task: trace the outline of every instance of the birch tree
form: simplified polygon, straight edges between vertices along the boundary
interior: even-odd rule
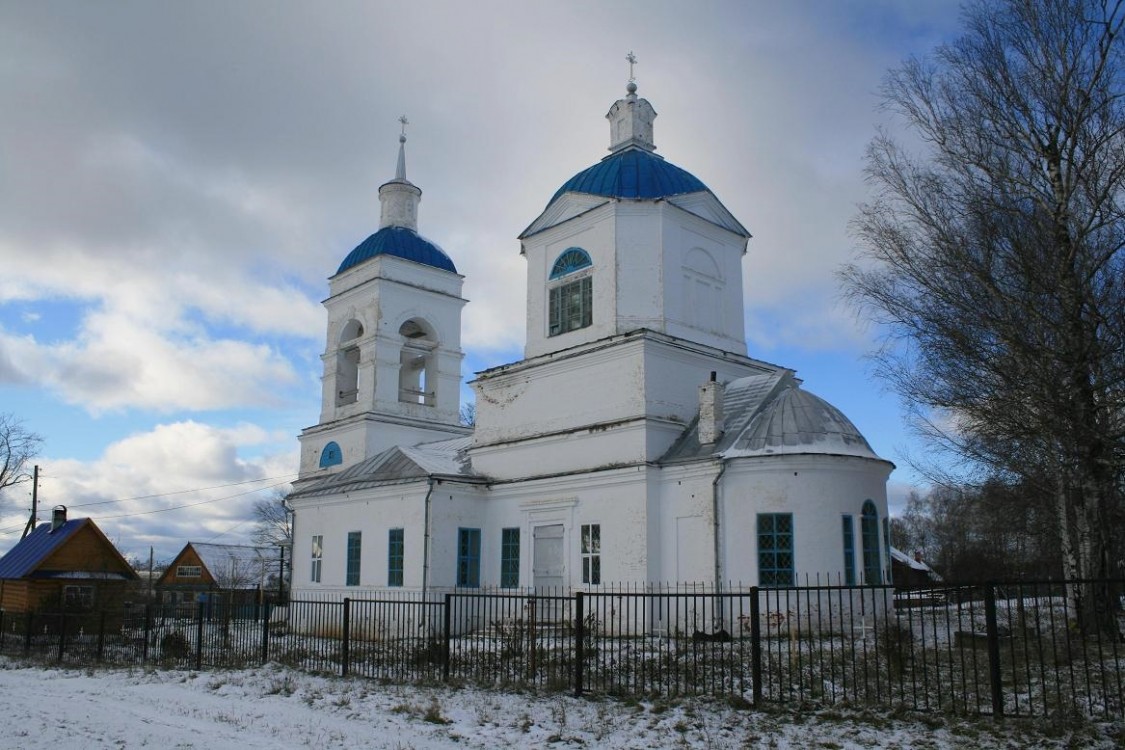
[[[878,197],[861,207],[853,226],[862,248],[859,260],[842,271],[845,293],[886,335],[877,357],[880,372],[905,399],[926,436],[982,474],[1015,482],[1036,482],[1056,498],[1066,576],[1078,580],[1122,576],[1122,469],[1125,464],[1125,289],[1125,118],[1122,46],[1123,0],[1004,0],[972,4],[963,11],[964,34],[924,58],[909,59],[888,75],[882,93],[920,145],[913,151],[884,131],[869,146],[866,171]],[[1070,593],[1082,626],[1114,629],[1119,597],[1110,583],[1073,587]]]

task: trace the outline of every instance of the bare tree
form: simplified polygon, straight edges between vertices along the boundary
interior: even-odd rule
[[[888,135],[880,134],[869,147],[867,172],[879,198],[861,208],[854,225],[866,258],[842,271],[846,294],[887,332],[877,359],[881,372],[913,408],[918,427],[972,472],[1011,483],[1033,482],[1056,499],[1066,575],[1072,578],[1110,578],[1122,573],[1122,483],[1125,471],[1125,291],[1120,281],[1125,268],[1125,71],[1122,55],[1123,0],[1003,0],[972,5],[963,12],[965,34],[926,60],[911,59],[889,74],[884,90],[887,105],[899,113],[925,146],[923,156],[912,155]],[[1083,625],[1112,629],[1119,598],[1108,587],[1075,587],[1071,593]]]
[[[476,421],[476,407],[474,402],[468,402],[461,405],[459,412],[459,420],[461,425],[468,427],[475,427]]]
[[[21,420],[10,414],[0,414],[0,500],[7,489],[31,480],[31,475],[28,470],[28,464],[37,454],[43,438],[27,429]]]
[[[255,501],[252,511],[256,522],[251,538],[255,545],[273,547],[291,542],[292,533],[290,513],[285,503],[286,493],[281,491],[276,491],[268,497]]]

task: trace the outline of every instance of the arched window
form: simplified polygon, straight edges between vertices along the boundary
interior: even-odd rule
[[[403,346],[400,356],[399,385],[399,402],[433,406],[436,401],[436,380],[434,366],[434,354],[437,344],[436,337],[425,322],[417,319],[412,319],[405,322],[400,326],[399,333],[403,339]]]
[[[549,279],[553,280],[569,274],[592,265],[590,257],[582,248],[570,247],[561,254],[556,260],[552,268]]]
[[[869,500],[863,504],[861,520],[861,531],[864,577],[864,583],[868,585],[875,585],[883,582],[880,545],[879,540],[879,526],[878,512],[873,502]]]
[[[342,452],[338,444],[334,441],[330,441],[322,449],[319,465],[320,468],[327,468],[334,465],[338,465],[342,463]]]
[[[337,406],[355,403],[358,397],[358,371],[360,356],[358,340],[363,334],[363,327],[361,323],[353,319],[347,322],[341,331],[337,356],[337,375],[336,379],[337,391]]]
[[[592,262],[589,255],[582,248],[572,247],[566,250],[558,257],[553,265],[549,276],[548,299],[548,335],[553,336],[590,326],[592,322],[592,270]]]

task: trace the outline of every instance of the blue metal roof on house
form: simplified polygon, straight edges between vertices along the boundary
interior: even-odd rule
[[[416,232],[405,227],[389,226],[381,229],[358,245],[344,260],[337,270],[337,274],[342,272],[378,255],[390,255],[456,273],[456,269],[452,261],[437,245],[421,236]]]
[[[643,149],[629,148],[613,154],[571,178],[552,197],[551,202],[566,192],[577,192],[609,197],[637,199],[656,199],[680,194],[709,191],[705,184],[688,172]]]
[[[9,550],[0,560],[0,579],[21,579],[31,574],[40,563],[65,542],[70,536],[89,521],[84,518],[67,521],[52,533],[50,522],[41,523],[26,537]]]

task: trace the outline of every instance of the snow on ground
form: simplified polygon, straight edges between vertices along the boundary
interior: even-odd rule
[[[15,750],[121,748],[244,750],[290,748],[370,748],[391,750],[465,748],[795,748],[974,748],[1109,748],[1125,746],[1125,723],[958,720],[941,717],[841,709],[801,713],[793,710],[745,710],[721,701],[575,699],[568,695],[542,695],[463,688],[390,686],[367,680],[315,676],[272,665],[255,669],[215,672],[158,671],[150,668],[81,670],[27,665],[0,657],[0,694],[7,719],[0,727],[0,747]]]

